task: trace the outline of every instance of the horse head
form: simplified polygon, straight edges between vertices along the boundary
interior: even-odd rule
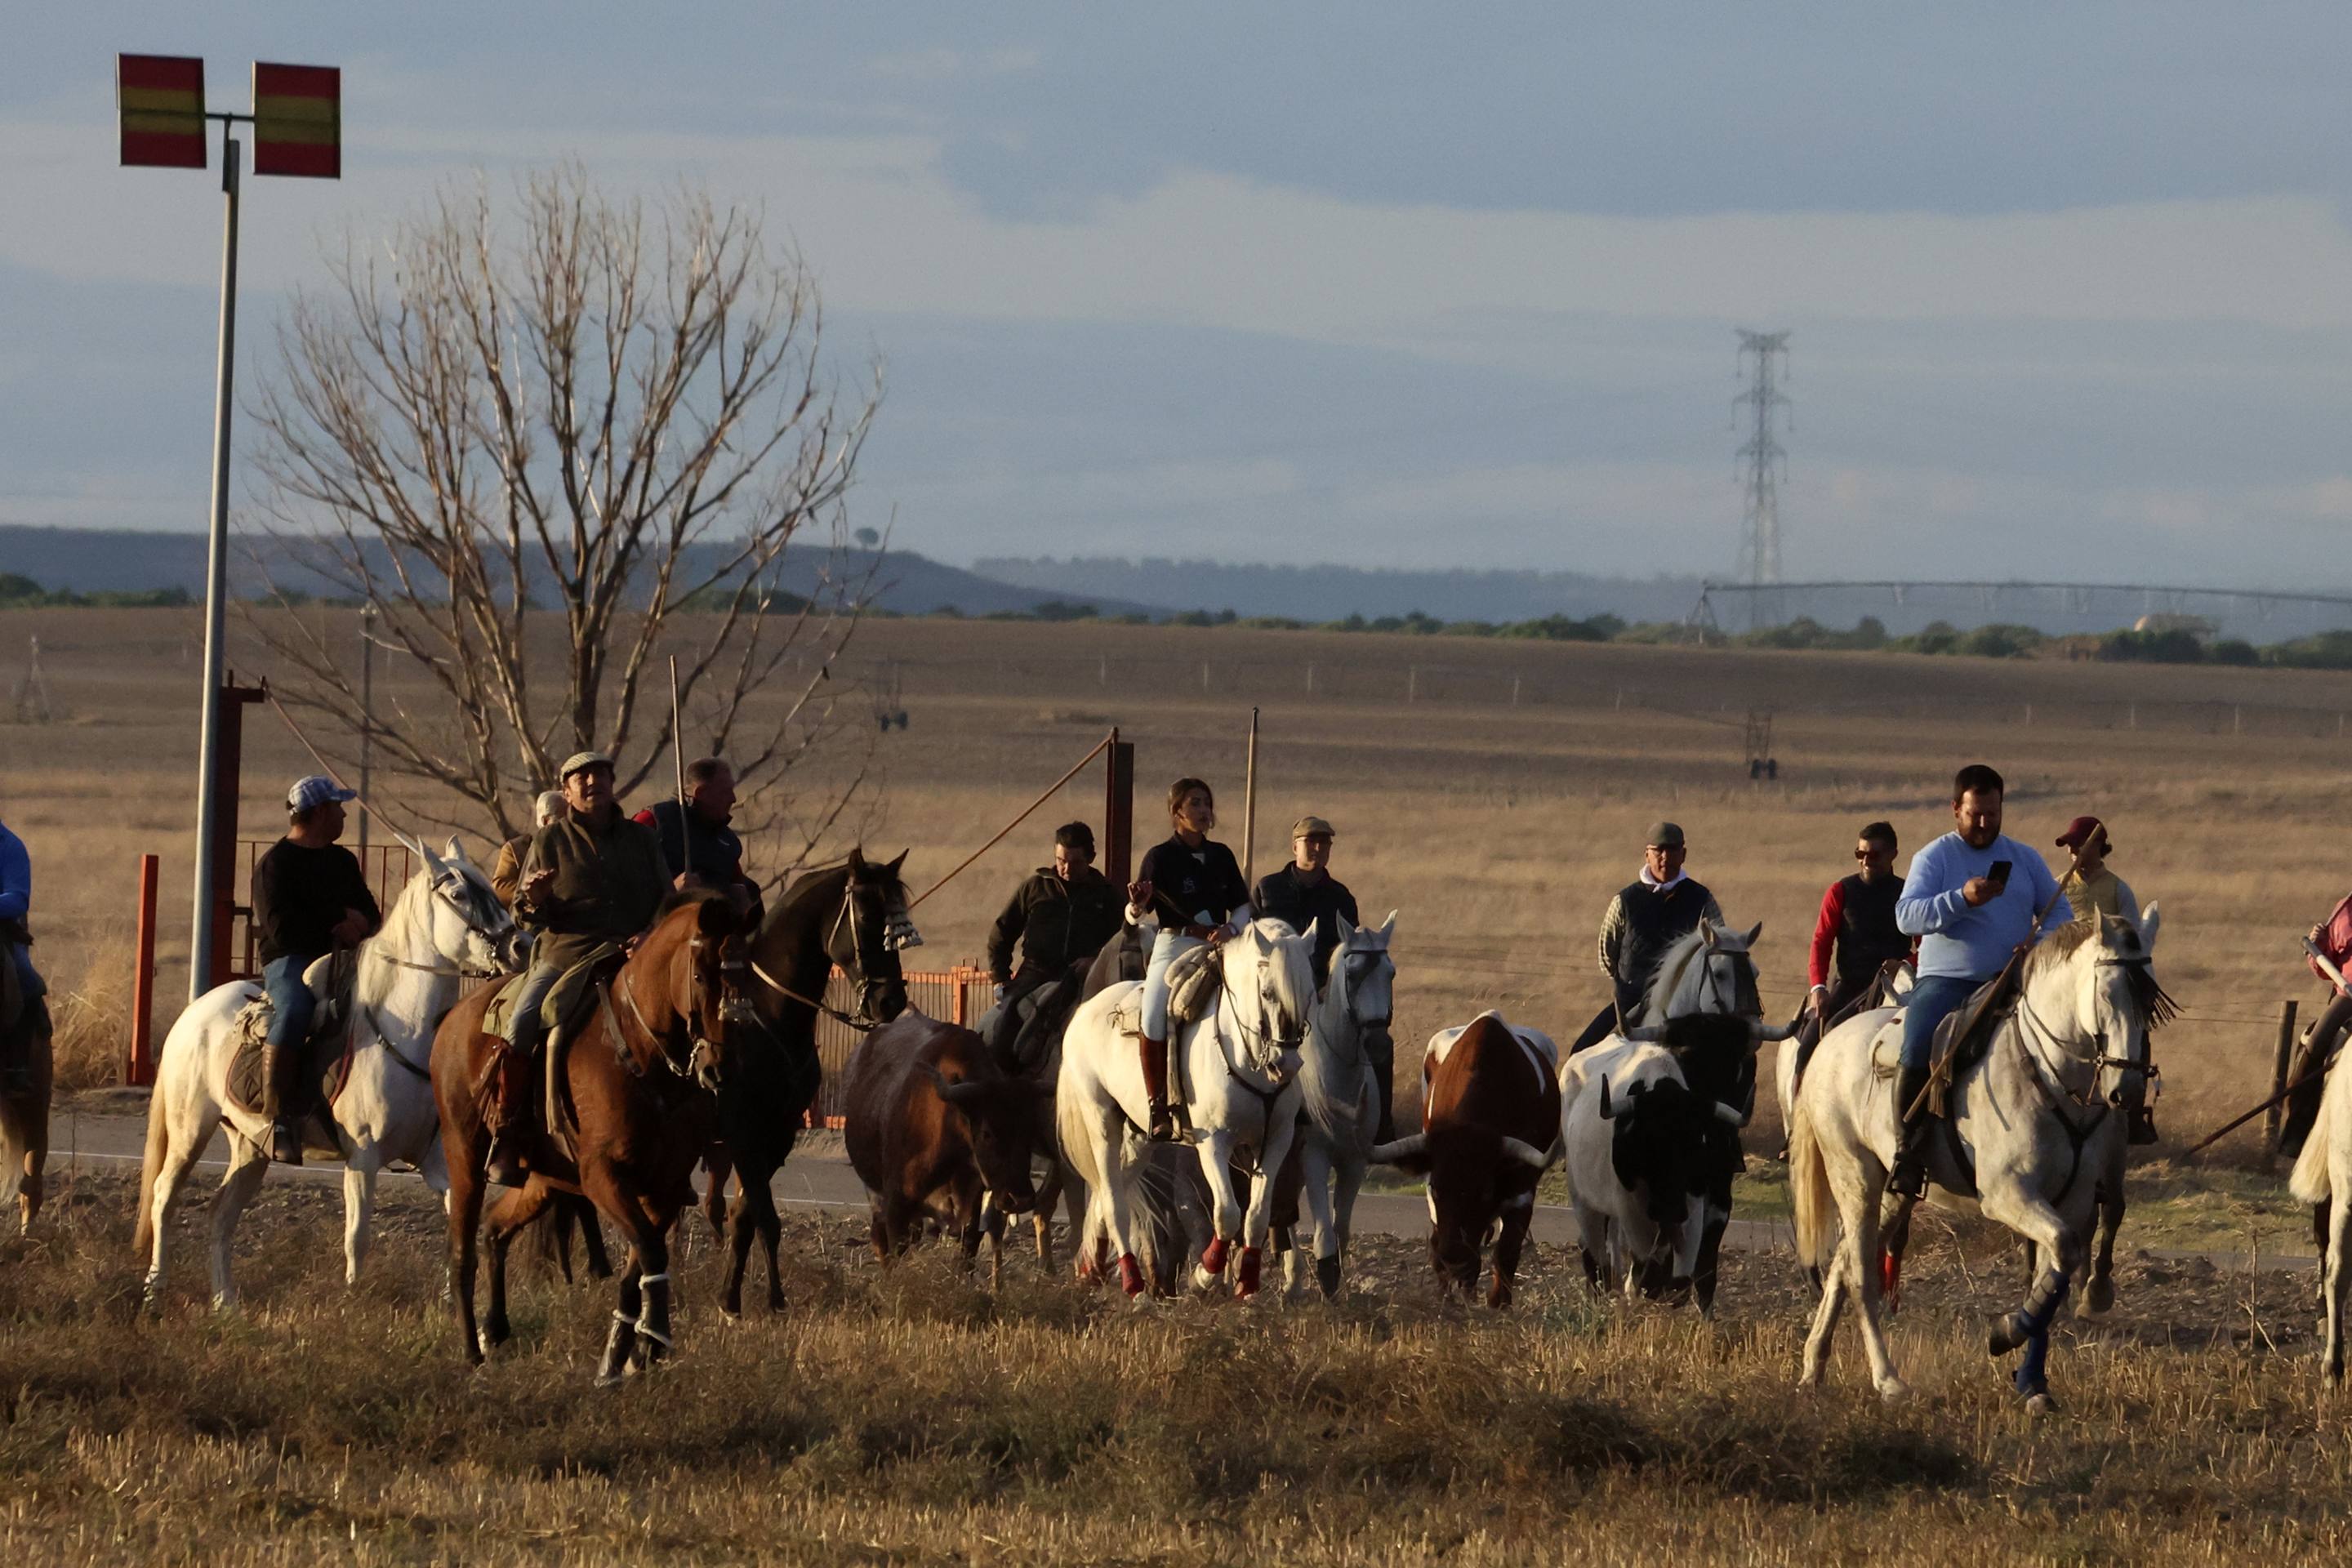
[[[858,1016],[865,1021],[882,1023],[896,1018],[908,1005],[899,951],[913,932],[900,872],[908,852],[885,864],[868,861],[858,848],[849,850],[842,904],[826,934],[827,956],[859,986]]]
[[[1220,953],[1226,1001],[1233,1010],[1234,1027],[1251,1065],[1282,1083],[1297,1073],[1306,1026],[1317,998],[1311,962],[1313,936],[1295,934],[1283,921],[1257,920],[1223,944]]]
[[[2175,1005],[2153,976],[2153,947],[2160,924],[2158,907],[2152,903],[2138,921],[2103,914],[2082,930],[2064,967],[2073,981],[2077,1027],[2096,1043],[2101,1063],[2126,1079],[2148,1070],[2148,1031],[2175,1014]],[[2125,1089],[2120,1085],[2108,1095],[2111,1102],[2121,1103]],[[2074,935],[2070,929],[2054,941]]]
[[[717,1091],[728,1075],[733,1030],[759,1023],[751,998],[748,931],[732,900],[721,894],[696,898],[657,925],[648,942],[667,940],[672,945],[666,958],[659,952],[651,956],[663,972],[662,999],[675,1021],[683,1023],[693,1043],[683,1064],[663,1046],[663,1053],[672,1068],[707,1090]]]
[[[1397,914],[1393,910],[1379,928],[1352,926],[1344,916],[1339,918],[1339,942],[1333,955],[1328,991],[1337,992],[1339,1007],[1365,1032],[1385,1029],[1392,1019],[1394,967],[1390,950]]]
[[[481,977],[521,967],[523,932],[483,871],[467,858],[459,839],[452,836],[439,854],[420,840],[401,838],[420,863],[409,887],[422,889],[421,927],[433,955],[464,973]]]
[[[1659,961],[1645,1004],[1645,1013],[1653,1021],[1699,1013],[1732,1014],[1760,1018],[1762,1010],[1751,950],[1762,932],[1760,921],[1743,934],[1703,918],[1692,933],[1669,945]]]

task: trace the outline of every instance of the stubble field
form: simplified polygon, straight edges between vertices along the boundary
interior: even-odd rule
[[[1800,1400],[1789,1389],[1806,1302],[1783,1258],[1739,1258],[1716,1323],[1586,1301],[1572,1259],[1538,1249],[1519,1306],[1499,1320],[1435,1301],[1409,1244],[1366,1244],[1372,1286],[1329,1309],[1123,1308],[1016,1265],[992,1297],[934,1258],[886,1277],[835,1229],[811,1228],[785,1320],[730,1335],[716,1327],[699,1259],[687,1268],[684,1361],[616,1397],[589,1394],[585,1362],[604,1294],[530,1285],[522,1339],[487,1375],[465,1373],[434,1292],[439,1247],[430,1214],[394,1226],[376,1286],[346,1297],[317,1194],[286,1193],[250,1241],[247,1317],[214,1321],[187,1280],[155,1322],[134,1322],[124,1195],[97,1176],[5,1260],[5,1465],[20,1498],[0,1531],[19,1560],[110,1557],[401,1561],[718,1559],[1288,1560],[1917,1558],[2197,1561],[2254,1551],[2343,1551],[2344,1408],[2319,1394],[2305,1277],[2245,1271],[2245,1250],[2290,1247],[2297,1225],[2241,1138],[2216,1176],[2182,1169],[2173,1152],[2263,1092],[2280,1001],[2316,1001],[2294,942],[2344,890],[2336,805],[2351,756],[2352,678],[2315,674],[1529,645],[1454,639],[928,621],[868,624],[848,661],[909,714],[880,744],[884,793],[865,837],[927,889],[1116,724],[1138,744],[1139,843],[1151,841],[1156,793],[1179,772],[1210,777],[1237,842],[1247,710],[1262,710],[1259,868],[1277,862],[1288,821],[1310,810],[1339,825],[1338,870],[1375,921],[1395,908],[1401,1048],[1483,1007],[1569,1035],[1601,1003],[1592,927],[1660,815],[1688,829],[1695,873],[1741,925],[1760,921],[1767,1007],[1794,1007],[1813,910],[1866,819],[1892,819],[1907,852],[1945,828],[1950,772],[1981,759],[2010,777],[2009,831],[2042,847],[2078,811],[2112,824],[2117,869],[2166,914],[2158,969],[2187,1015],[2158,1037],[2165,1135],[2124,1242],[2236,1247],[2239,1263],[2129,1262],[2114,1326],[2076,1328],[2053,1359],[2066,1413],[2030,1425],[1982,1354],[1978,1315],[2016,1268],[1990,1239],[1965,1233],[1916,1279],[1897,1346],[1922,1401],[1881,1412],[1841,1355],[1838,1388]],[[66,1004],[87,1011],[84,1076],[118,1043],[137,853],[163,855],[163,999],[182,994],[194,741],[187,623],[166,613],[37,612],[0,619],[0,649],[37,633],[60,721],[0,728],[0,816],[33,847],[41,955]],[[921,908],[926,962],[976,956],[993,910],[1066,816],[1101,817],[1097,769]],[[245,831],[268,834],[274,796],[308,760],[266,708],[249,716]],[[1779,780],[1748,780],[1741,721],[1769,709]],[[1778,1146],[1769,1107],[1751,1134],[1752,1155]]]

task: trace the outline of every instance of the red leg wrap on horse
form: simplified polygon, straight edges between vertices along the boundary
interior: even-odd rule
[[[1130,1298],[1141,1296],[1147,1288],[1142,1271],[1135,1256],[1130,1253],[1121,1255],[1119,1261],[1120,1285],[1124,1293]]]
[[[1229,1244],[1226,1238],[1215,1236],[1206,1247],[1201,1260],[1201,1268],[1213,1276],[1221,1276],[1223,1272],[1227,1259]]]
[[[1259,1291],[1262,1258],[1260,1248],[1244,1246],[1240,1252],[1236,1276],[1235,1297],[1244,1299],[1254,1296]]]

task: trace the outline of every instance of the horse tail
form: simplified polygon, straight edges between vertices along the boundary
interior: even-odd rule
[[[2331,1165],[2334,1145],[2343,1134],[2337,1124],[2345,1117],[2331,1071],[2315,1120],[2306,1136],[2288,1181],[2292,1196],[2305,1203],[2318,1204],[2329,1201],[2332,1194]]]
[[[151,1093],[148,1121],[142,1168],[138,1206],[135,1217],[133,1242],[134,1251],[143,1258],[151,1253],[153,1237],[152,1203],[156,1181],[169,1150],[169,1130],[165,1097],[160,1093]]]
[[[1811,1105],[1800,1092],[1790,1123],[1789,1175],[1796,1249],[1800,1263],[1811,1269],[1821,1269],[1830,1262],[1834,1247],[1835,1203]]]

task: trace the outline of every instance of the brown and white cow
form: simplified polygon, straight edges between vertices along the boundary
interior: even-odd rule
[[[939,1206],[950,1206],[967,1259],[975,1254],[983,1230],[1000,1246],[1003,1216],[1025,1211],[1035,1201],[1030,1163],[1037,1129],[1037,1085],[1003,1073],[977,1033],[909,1011],[867,1034],[844,1069],[845,1141],[848,1158],[870,1196],[872,1241],[878,1258],[886,1264],[913,1243],[920,1223]]]
[[[1537,1183],[1558,1156],[1560,1110],[1556,1048],[1549,1037],[1535,1030],[1515,1028],[1491,1010],[1466,1025],[1441,1031],[1431,1039],[1424,1054],[1423,1131],[1373,1149],[1371,1161],[1424,1173],[1433,1226],[1431,1257],[1440,1278],[1467,1292],[1474,1289],[1486,1237],[1496,1232],[1488,1305],[1498,1308],[1509,1304],[1512,1279],[1532,1216]]]

